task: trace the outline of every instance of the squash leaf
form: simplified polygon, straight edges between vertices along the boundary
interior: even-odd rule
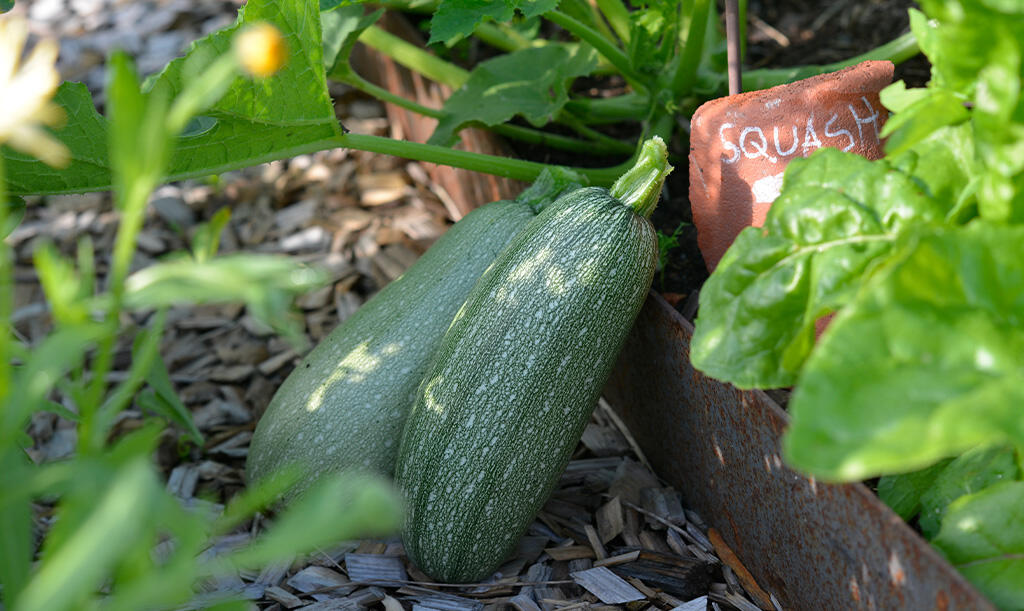
[[[1024,400],[1024,284],[1024,226],[1006,227],[975,222],[965,227],[924,231],[908,240],[887,267],[836,317],[806,364],[789,406],[793,421],[782,445],[790,464],[825,479],[857,480],[884,473],[913,470],[980,445],[1024,444],[1024,419],[1019,408]]]
[[[257,80],[239,77],[220,101],[205,113],[205,129],[178,139],[167,173],[170,180],[206,175],[328,147],[340,131],[327,90],[321,43],[319,13],[315,0],[284,2],[274,0],[252,0],[240,10],[238,23],[195,42],[186,57],[175,60],[146,84],[149,88],[161,81],[173,92],[180,91],[192,59],[229,51],[233,33],[244,24],[259,21],[271,22],[282,31],[289,49],[288,61],[282,70],[270,78]],[[66,126],[55,134],[71,149],[72,161],[68,168],[56,169],[7,148],[2,149],[11,194],[49,194],[111,189],[112,181],[107,146],[107,122],[96,110],[86,87],[77,83],[63,83],[54,100],[65,109],[68,119]]]
[[[938,223],[946,214],[942,206],[923,191],[919,184],[884,161],[870,162],[858,156],[824,148],[807,159],[796,159],[787,168],[781,197],[775,201],[762,228],[748,228],[741,232],[701,291],[701,304],[690,354],[695,367],[709,375],[743,388],[788,386],[796,382],[796,376],[814,346],[816,321],[849,301],[876,261],[890,254],[899,235],[922,223]]]
[[[513,18],[517,10],[528,18],[533,17],[554,9],[558,6],[559,0],[442,0],[431,21],[429,44],[441,42],[448,45],[460,38],[471,35],[480,24],[486,20],[505,22]]]
[[[1020,588],[1024,580],[1024,481],[999,483],[977,493],[960,498],[949,506],[941,530],[932,543],[942,551],[953,565],[997,606],[1004,609],[1024,609],[1024,589]]]
[[[502,123],[519,114],[536,127],[541,127],[555,118],[568,100],[568,86],[574,78],[591,73],[597,65],[597,55],[589,46],[581,45],[573,47],[557,44],[524,49],[482,62],[472,71],[465,85],[451,95],[441,108],[444,113],[428,143],[449,146],[456,142],[458,130],[471,123],[481,123],[488,126]]]

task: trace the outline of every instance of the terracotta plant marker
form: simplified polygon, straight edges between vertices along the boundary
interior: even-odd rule
[[[713,270],[738,233],[747,226],[762,226],[771,204],[778,195],[785,166],[794,158],[808,155],[818,148],[829,147],[857,153],[869,159],[880,159],[884,154],[878,135],[887,115],[879,100],[878,92],[892,81],[894,65],[887,61],[866,61],[839,71],[764,90],[733,95],[709,101],[698,108],[691,121],[689,192],[694,222],[698,231],[698,244],[709,270]]]

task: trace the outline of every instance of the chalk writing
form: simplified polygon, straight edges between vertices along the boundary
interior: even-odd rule
[[[862,108],[849,103],[844,108],[827,116],[823,115],[817,116],[813,111],[808,117],[805,125],[793,124],[786,126],[772,125],[770,139],[766,133],[767,127],[750,125],[742,126],[729,122],[721,124],[718,133],[723,149],[722,161],[727,164],[737,163],[741,158],[752,159],[760,158],[770,163],[784,162],[800,149],[800,154],[805,157],[818,148],[828,146],[849,152],[860,143],[865,146],[879,142],[879,113],[865,96],[861,96]],[[816,125],[821,126],[824,142],[818,134]],[[855,124],[856,134],[851,131]]]

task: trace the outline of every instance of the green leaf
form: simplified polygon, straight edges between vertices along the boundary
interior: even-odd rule
[[[880,93],[883,105],[896,113],[887,120],[879,136],[888,138],[885,145],[886,153],[893,156],[907,150],[942,127],[959,124],[967,120],[970,115],[964,104],[965,98],[949,91],[938,89],[925,89],[907,90],[901,80],[885,89]]]
[[[554,43],[540,47],[524,49],[482,62],[472,71],[465,85],[451,95],[442,107],[445,116],[440,119],[428,143],[449,146],[456,142],[458,130],[470,123],[497,125],[519,115],[538,128],[554,119],[568,100],[568,86],[574,78],[591,73],[597,64],[597,55],[591,48],[583,46],[570,47]]]
[[[146,382],[150,388],[136,399],[140,406],[146,408],[181,426],[196,444],[203,444],[203,438],[201,433],[194,423],[191,413],[181,401],[173,386],[169,373],[161,356],[157,353],[146,377]],[[135,349],[140,350],[140,342],[136,341]]]
[[[926,195],[917,183],[884,161],[874,162],[832,149],[821,149],[807,159],[796,159],[787,167],[782,192],[771,208],[763,228],[748,228],[741,232],[701,290],[701,303],[690,355],[695,366],[707,374],[742,388],[791,386],[815,342],[815,321],[847,303],[877,262],[889,254],[898,236],[912,227],[940,221],[946,212],[940,204]]]
[[[952,224],[963,224],[978,215],[975,196],[979,171],[975,151],[972,125],[964,124],[940,128],[905,152],[888,159],[901,171],[911,176],[936,201],[954,203],[947,215],[947,220]]]
[[[192,241],[192,251],[194,259],[201,263],[214,258],[218,252],[221,236],[230,219],[231,211],[230,207],[223,207],[216,212],[209,222],[202,224],[195,230]]]
[[[921,497],[932,486],[939,474],[953,459],[944,459],[926,468],[910,472],[891,475],[885,475],[880,478],[877,487],[877,493],[880,499],[902,518],[908,522],[921,511]]]
[[[1024,482],[1006,482],[997,484],[977,493],[960,498],[949,506],[939,534],[932,542],[966,578],[997,606],[1004,609],[1024,609]]]
[[[0,224],[0,240],[4,239],[12,233],[23,220],[26,212],[26,204],[23,198],[10,198],[6,205],[6,210],[3,216],[3,220]]]
[[[13,9],[15,5],[15,0],[0,0],[0,13],[4,13],[9,11]]]
[[[265,535],[251,547],[225,558],[226,567],[256,567],[275,560],[310,551],[321,545],[339,540],[392,534],[401,525],[402,509],[398,492],[389,484],[380,478],[359,474],[345,473],[321,478],[320,483],[304,494],[282,514]]]
[[[66,539],[62,545],[44,558],[34,576],[12,607],[26,611],[74,608],[84,598],[100,586],[107,573],[127,550],[136,545],[146,529],[153,497],[160,489],[147,458],[140,458],[118,471],[115,480],[92,496],[87,506],[75,508],[84,513],[80,527]]]
[[[333,146],[333,140],[340,132],[327,89],[323,63],[318,6],[314,0],[279,2],[275,0],[251,0],[240,12],[239,23],[210,35],[194,43],[186,57],[173,61],[157,76],[147,81],[150,91],[165,85],[172,94],[181,92],[190,60],[230,51],[232,34],[243,24],[259,21],[270,22],[281,30],[289,49],[288,61],[282,70],[267,79],[255,80],[239,77],[220,101],[202,114],[216,121],[211,129],[178,139],[168,170],[169,180],[206,175]],[[72,151],[72,163],[67,169],[59,170],[5,148],[3,153],[8,174],[10,191],[15,194],[58,193],[108,189],[112,186],[111,169],[107,146],[107,122],[98,114],[84,85],[64,83],[59,89],[55,101],[67,111],[68,124],[56,134]]]
[[[999,227],[976,222],[962,228],[938,229],[910,239],[890,263],[835,319],[806,364],[789,406],[793,422],[782,443],[785,454],[790,463],[823,479],[857,480],[883,473],[913,470],[980,445],[1024,444],[1024,422],[1019,413],[1024,398],[1024,291],[1024,227]]]
[[[32,157],[5,147],[0,148],[3,155],[9,191],[16,194],[49,193],[65,193],[93,189],[97,190],[112,188],[108,150],[107,121],[96,110],[85,84],[64,82],[57,90],[53,101],[64,109],[67,119],[65,126],[54,133],[71,150],[71,161],[69,166],[60,170],[52,168]]]
[[[527,18],[535,16],[556,8],[559,0],[442,0],[431,20],[430,29],[431,33],[428,45],[440,42],[449,44],[460,38],[471,35],[479,24],[486,20],[505,22],[512,19],[517,8]]]
[[[245,302],[253,315],[277,330],[286,334],[294,342],[300,342],[300,334],[295,322],[289,318],[288,311],[292,298],[322,284],[325,275],[318,270],[298,264],[286,257],[266,255],[239,254],[219,257],[201,262],[186,258],[159,263],[143,269],[130,276],[126,282],[125,302],[129,307],[141,309],[187,303]]]
[[[4,532],[4,541],[0,548],[0,582],[4,585],[1,599],[7,608],[13,608],[13,603],[28,581],[33,558],[33,536],[32,509],[28,498],[9,498],[12,491],[22,489],[31,473],[26,454],[16,447],[0,447],[0,472],[4,473],[4,484],[0,489],[0,532]]]
[[[1018,479],[1018,469],[1014,449],[1006,447],[984,447],[970,450],[952,461],[937,476],[932,487],[921,496],[921,513],[918,524],[925,537],[931,539],[939,532],[946,510],[950,503],[963,496],[976,492],[1002,481],[1012,481]]]
[[[68,370],[82,362],[86,352],[110,330],[99,323],[89,323],[61,328],[47,336],[43,341],[33,347],[28,361],[22,366],[15,369],[7,402],[0,411],[0,440],[6,432],[20,429],[33,412],[48,407],[47,397],[60,380],[64,379]]]
[[[359,36],[364,30],[378,21],[383,14],[383,8],[365,15],[361,5],[348,5],[321,13],[324,65],[328,75],[333,74],[336,69],[344,70],[349,69],[348,64],[349,58]]]

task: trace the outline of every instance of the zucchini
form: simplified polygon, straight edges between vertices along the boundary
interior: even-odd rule
[[[552,490],[578,442],[626,336],[649,290],[657,260],[657,235],[647,218],[653,210],[668,167],[661,139],[646,142],[638,163],[609,190],[587,187],[563,196],[528,224],[478,281],[445,335],[438,353],[419,389],[404,430],[395,476],[408,506],[403,538],[407,554],[428,576],[447,583],[476,581],[489,575],[511,551]]]
[[[288,495],[300,494],[322,473],[345,470],[361,470],[391,476],[404,422],[418,385],[444,333],[474,283],[513,236],[574,177],[569,173],[545,174],[516,200],[501,200],[481,206],[456,223],[407,271],[364,304],[355,314],[336,328],[303,360],[278,389],[254,431],[246,464],[246,479],[256,482],[289,463],[299,465],[308,475]]]

